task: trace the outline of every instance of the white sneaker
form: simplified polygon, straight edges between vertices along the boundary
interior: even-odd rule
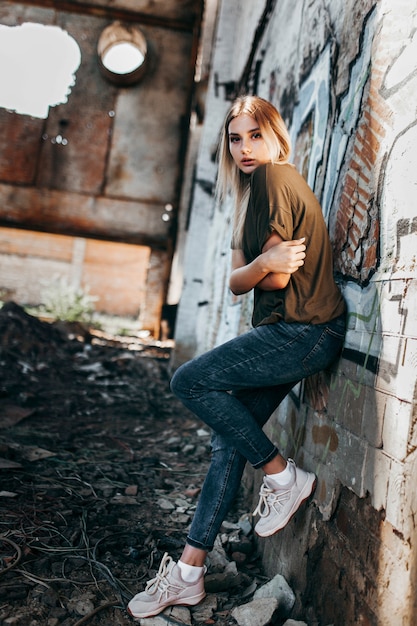
[[[303,502],[312,494],[316,485],[316,477],[313,473],[307,472],[297,467],[292,459],[288,459],[288,466],[291,472],[292,476],[287,485],[279,486],[274,482],[265,476],[259,492],[260,498],[258,505],[252,515],[260,514],[260,519],[254,529],[257,534],[262,537],[267,537],[275,533],[284,528]]]
[[[181,576],[181,571],[179,567],[166,552],[161,562],[157,576],[148,582],[144,591],[137,594],[131,599],[127,607],[128,613],[135,618],[143,618],[156,615],[163,611],[167,606],[180,605],[190,606],[198,604],[206,595],[204,588],[204,574],[196,582],[190,583],[185,582]]]

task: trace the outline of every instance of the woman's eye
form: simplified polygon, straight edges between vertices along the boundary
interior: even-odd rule
[[[262,136],[260,132],[257,132],[252,135],[253,140],[254,139],[258,139],[262,138]]]
[[[229,139],[230,143],[237,143],[240,139],[239,137],[233,136],[235,137],[230,137]]]

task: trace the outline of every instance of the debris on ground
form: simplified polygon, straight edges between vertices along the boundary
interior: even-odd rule
[[[27,314],[21,307],[9,301],[0,310],[0,625],[19,626],[126,626],[134,623],[125,610],[127,602],[154,576],[165,551],[178,560],[210,459],[210,433],[169,391],[170,344],[131,337],[114,337],[73,324],[46,322]],[[209,555],[206,582],[207,597],[198,607],[167,609],[163,615],[140,621],[144,624],[239,624],[232,611],[252,599],[257,589],[266,582],[254,545],[251,522],[241,496],[225,522],[214,549]],[[287,605],[290,592],[285,590]]]

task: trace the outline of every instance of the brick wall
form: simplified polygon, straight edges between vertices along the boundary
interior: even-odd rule
[[[196,173],[194,196],[184,267],[184,286],[177,319],[177,347],[173,365],[247,329],[250,322],[251,297],[233,298],[226,286],[230,267],[230,205],[214,206],[212,192],[216,171],[213,159],[220,126],[233,94],[240,86],[275,102],[289,125],[295,149],[294,161],[320,198],[334,249],[335,270],[349,307],[349,328],[342,358],[332,369],[297,386],[271,419],[266,429],[284,453],[318,474],[319,480],[313,503],[303,509],[279,536],[258,542],[268,573],[282,572],[298,592],[295,614],[313,623],[347,626],[359,624],[402,626],[416,624],[417,559],[415,555],[417,498],[415,486],[416,456],[416,390],[417,354],[416,269],[417,231],[415,182],[417,167],[415,145],[417,134],[415,95],[417,86],[416,36],[417,10],[404,0],[394,5],[387,0],[331,0],[294,3],[289,0],[251,3],[250,11],[238,11],[238,0],[221,3],[206,109],[206,116]],[[248,471],[244,480],[250,497],[255,501],[261,473]]]

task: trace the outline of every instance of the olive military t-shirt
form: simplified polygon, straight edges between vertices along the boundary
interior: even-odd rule
[[[345,303],[341,293],[334,280],[333,273],[332,253],[327,229],[320,205],[313,192],[294,166],[269,163],[258,167],[251,176],[251,188],[243,236],[242,249],[248,264],[262,252],[262,248],[269,237],[274,231],[285,241],[305,237],[306,253],[304,265],[291,275],[288,285],[284,289],[266,292],[255,286],[254,293],[254,307],[252,320],[253,326],[278,322],[282,318],[285,322],[324,323],[342,314],[345,310]]]

